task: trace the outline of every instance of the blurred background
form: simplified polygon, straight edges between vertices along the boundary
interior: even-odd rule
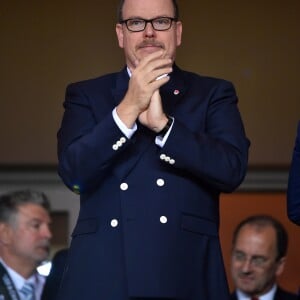
[[[231,234],[234,226],[245,216],[251,213],[269,213],[281,219],[292,237],[287,268],[281,280],[287,289],[296,290],[300,283],[300,263],[295,251],[300,245],[300,230],[286,219],[285,196],[288,171],[295,138],[297,123],[300,118],[299,72],[300,68],[300,0],[253,1],[245,2],[230,0],[225,2],[213,1],[179,0],[180,11],[183,24],[183,45],[178,49],[177,63],[181,68],[205,75],[223,78],[233,82],[240,100],[239,105],[248,137],[251,141],[249,170],[245,181],[235,194],[223,196],[221,202],[221,230],[222,244],[225,260],[229,260]],[[37,1],[33,0],[23,1],[13,0],[1,3],[0,14],[0,98],[1,108],[0,131],[0,193],[29,186],[44,191],[49,195],[53,206],[54,228],[53,252],[68,245],[71,232],[75,224],[79,206],[78,196],[67,190],[61,182],[56,173],[57,160],[56,153],[56,133],[59,127],[63,111],[62,106],[66,85],[70,83],[117,71],[124,66],[123,53],[118,47],[115,32],[117,0],[103,1]]]

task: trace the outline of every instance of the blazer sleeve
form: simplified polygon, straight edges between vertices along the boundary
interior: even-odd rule
[[[289,219],[296,224],[300,226],[300,120],[298,126],[297,135],[290,168],[289,175],[287,193],[287,210]]]
[[[93,93],[94,83],[89,86],[84,82],[72,84],[67,87],[64,105],[65,110],[60,128],[57,135],[58,141],[58,173],[64,182],[70,189],[76,193],[81,193],[88,190],[93,189],[99,185],[104,177],[109,173],[113,165],[117,160],[119,155],[129,146],[131,142],[121,131],[114,121],[112,113],[115,104],[112,100],[110,95],[104,94],[108,89],[103,88],[103,92],[99,97],[99,93]],[[99,109],[95,112],[95,102],[97,100]],[[118,143],[122,145],[115,150],[114,147]]]
[[[166,143],[162,150],[169,156],[174,158],[176,162],[174,166],[192,175],[201,182],[221,192],[231,192],[241,183],[245,176],[247,170],[248,156],[248,150],[250,143],[245,134],[243,123],[238,108],[238,99],[234,87],[230,82],[223,80],[218,80],[213,82],[209,92],[202,101],[206,103],[205,113],[200,113],[192,119],[191,114],[187,114],[185,119],[175,119],[174,125]],[[203,122],[204,126],[199,131],[190,130],[191,123]]]

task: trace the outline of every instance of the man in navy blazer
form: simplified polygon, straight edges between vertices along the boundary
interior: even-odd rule
[[[182,24],[179,20],[177,2],[170,0],[128,0],[120,2],[119,19],[116,29],[119,45],[125,51],[126,67],[120,72],[73,84],[67,88],[64,115],[58,137],[59,174],[69,188],[80,194],[80,212],[72,237],[67,263],[58,300],[100,299],[115,300],[141,299],[228,300],[229,294],[219,239],[219,196],[221,192],[230,192],[237,188],[244,178],[247,166],[249,141],[246,137],[237,104],[237,96],[231,83],[223,80],[205,77],[181,70],[174,63],[177,46],[181,44]]]
[[[288,243],[288,235],[282,224],[276,219],[271,216],[265,215],[254,215],[242,220],[237,226],[233,235],[231,265],[231,271],[236,290],[231,295],[231,300],[249,300],[254,299],[261,300],[265,299],[272,300],[297,300],[297,295],[284,290],[278,286],[277,279],[283,273],[285,265]]]
[[[298,125],[297,135],[294,148],[292,160],[290,168],[288,184],[287,193],[287,210],[289,219],[296,224],[300,226],[300,121]]]

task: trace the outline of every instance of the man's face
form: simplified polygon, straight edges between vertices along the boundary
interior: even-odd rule
[[[9,249],[12,256],[14,256],[19,263],[30,264],[37,266],[48,257],[50,245],[50,240],[52,236],[49,226],[50,222],[50,217],[47,211],[41,206],[33,204],[26,204],[19,207],[16,217],[10,229]]]
[[[276,278],[283,271],[285,258],[283,258],[277,261],[276,238],[275,230],[270,226],[258,229],[251,225],[244,225],[241,229],[237,237],[236,243],[233,248],[231,262],[231,271],[235,286],[243,292],[250,296],[261,295],[269,291],[272,287],[276,280]]]
[[[172,24],[171,28],[165,31],[157,31],[153,29],[151,23],[147,23],[145,30],[138,32],[132,32],[128,30],[125,24],[117,24],[116,29],[119,45],[124,50],[127,66],[133,70],[141,59],[151,53],[163,49],[164,51],[164,57],[169,57],[175,60],[176,49],[181,43],[182,23],[174,21]],[[123,20],[133,18],[152,19],[158,17],[174,17],[174,8],[171,0],[126,0],[123,7]]]

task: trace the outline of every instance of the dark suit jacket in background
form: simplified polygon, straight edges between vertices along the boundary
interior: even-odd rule
[[[289,219],[296,224],[300,226],[300,121],[298,125],[297,135],[291,164],[290,169],[288,184],[287,195],[287,210]]]
[[[293,294],[284,290],[279,287],[277,287],[277,288],[274,299],[272,300],[297,300],[298,298],[296,294]],[[231,296],[230,300],[238,300],[237,296],[235,292],[234,291],[231,295]]]
[[[249,142],[246,137],[237,106],[237,98],[232,84],[223,80],[199,76],[193,73],[182,71],[175,66],[170,81],[160,89],[165,113],[175,118],[172,130],[163,149],[155,145],[155,133],[140,124],[131,139],[127,139],[113,120],[112,111],[122,100],[128,88],[129,77],[126,68],[121,72],[70,85],[67,90],[64,115],[58,138],[59,173],[66,185],[80,195],[80,210],[78,220],[73,233],[66,270],[59,295],[59,300],[122,300],[131,297],[160,297],[189,300],[228,300],[229,294],[219,239],[219,193],[233,191],[243,180],[246,172]]]
[[[8,300],[12,300],[14,298],[18,300],[19,298],[18,293],[15,286],[6,269],[4,265],[0,262],[0,299]],[[10,285],[10,290],[8,287],[8,282]],[[12,293],[12,298],[11,296]]]
[[[63,275],[63,274],[67,259],[68,249],[62,249],[55,253],[55,254],[52,260],[52,264],[50,272],[46,279],[41,299],[44,300],[56,300],[57,298],[58,291],[60,286]]]

